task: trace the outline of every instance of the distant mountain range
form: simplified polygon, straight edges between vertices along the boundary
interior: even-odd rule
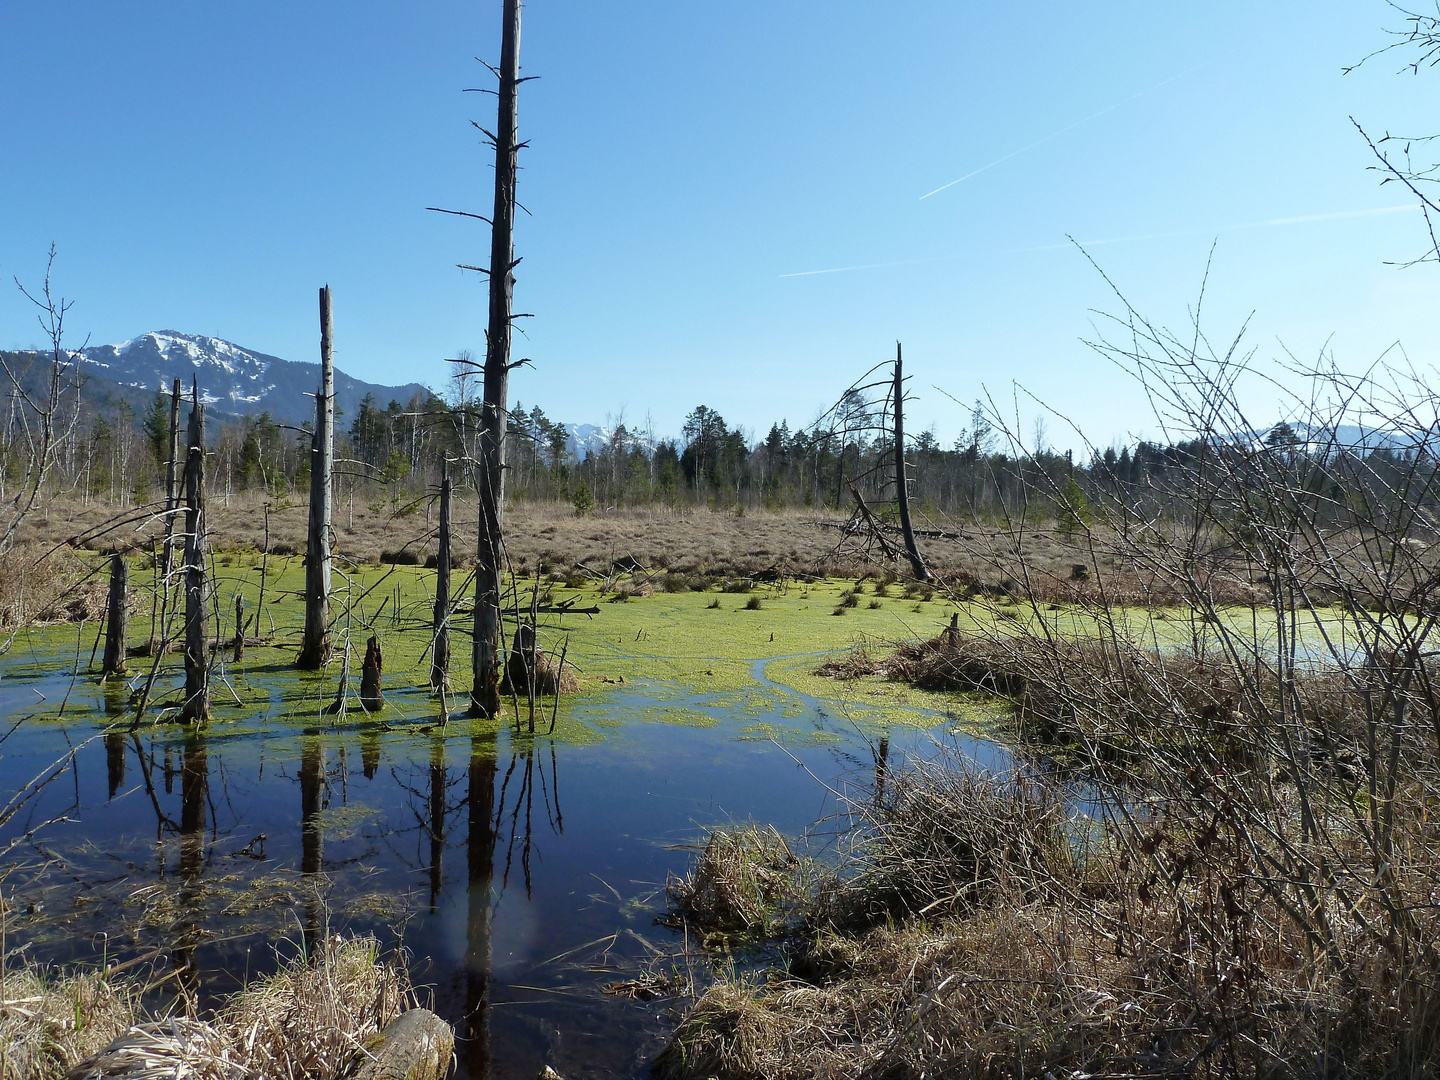
[[[169,390],[173,378],[180,377],[188,394],[193,376],[210,412],[247,417],[267,412],[276,422],[298,424],[314,418],[314,396],[319,384],[319,364],[290,361],[246,349],[220,339],[169,331],[147,332],[120,344],[90,347],[84,350],[91,393],[107,391],[138,406],[151,398],[157,389]],[[427,388],[415,382],[396,386],[367,383],[345,374],[337,367],[335,376],[337,408],[344,417],[354,418],[365,395],[373,393],[382,408],[394,399],[406,404],[416,393],[428,393]]]
[[[276,422],[298,426],[314,419],[314,397],[319,381],[319,363],[295,362],[250,350],[221,339],[166,330],[148,332],[118,344],[85,348],[85,399],[93,403],[124,400],[140,415],[158,390],[170,391],[173,378],[180,377],[187,396],[194,377],[208,413],[214,420],[268,414]],[[406,404],[418,393],[427,394],[430,389],[418,383],[387,385],[369,383],[346,375],[338,366],[335,374],[337,407],[342,431],[348,427],[366,394],[373,394],[382,409],[393,399]],[[569,451],[579,458],[608,444],[614,435],[611,428],[588,424],[562,424],[569,435]],[[19,352],[4,354],[17,360],[16,369],[30,388],[38,391],[45,366],[43,356]]]

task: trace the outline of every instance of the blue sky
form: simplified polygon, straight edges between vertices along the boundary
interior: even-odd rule
[[[570,422],[624,419],[671,434],[699,402],[761,435],[780,416],[802,423],[902,339],[916,394],[911,429],[933,423],[947,441],[969,417],[947,397],[1012,399],[1015,382],[1077,420],[1099,445],[1155,430],[1136,388],[1084,346],[1097,310],[1116,310],[1105,283],[1064,238],[1083,240],[1113,280],[1154,320],[1182,327],[1215,243],[1206,307],[1211,332],[1224,339],[1252,312],[1250,339],[1260,359],[1330,349],[1343,367],[1362,368],[1396,340],[1422,366],[1439,360],[1435,267],[1392,268],[1423,250],[1422,220],[1401,191],[1381,187],[1351,115],[1375,132],[1432,133],[1440,74],[1400,75],[1388,56],[1343,77],[1340,69],[1383,44],[1397,17],[1384,3],[1033,3],[676,0],[630,3],[533,0],[525,10],[521,104],[522,159],[517,310],[534,313],[517,348],[537,364],[512,380],[512,395]],[[496,58],[500,2],[134,3],[8,0],[0,8],[0,274],[35,284],[51,240],[76,333],[106,344],[159,328],[212,335],[293,360],[317,358],[316,287],[328,281],[335,294],[338,363],[370,381],[446,383],[444,357],[483,349],[484,282],[453,264],[485,261],[484,226],[424,211],[433,204],[488,213],[491,167],[469,119],[491,120],[494,98],[461,90],[490,84],[474,57]],[[33,317],[13,289],[0,289],[0,347],[36,342]],[[1052,417],[1051,441],[1074,442]]]

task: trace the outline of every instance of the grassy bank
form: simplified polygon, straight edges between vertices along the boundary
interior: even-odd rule
[[[1073,811],[1066,792],[1043,781],[989,776],[953,760],[902,765],[873,799],[856,803],[840,857],[817,862],[754,829],[711,839],[689,879],[671,885],[677,917],[742,924],[754,937],[783,927],[784,964],[723,978],[697,1000],[657,1065],[666,1080],[972,1076],[1430,1076],[1440,1054],[1435,918],[1427,884],[1440,869],[1436,830],[1417,821],[1407,834],[1400,892],[1362,888],[1370,870],[1359,852],[1334,853],[1324,882],[1276,884],[1274,849],[1258,846],[1244,816],[1225,806],[1224,789],[1209,784],[1184,813],[1174,806],[1144,820],[1119,813],[1090,819]],[[1403,894],[1409,928],[1404,937],[1387,931],[1388,906]],[[1293,815],[1290,839],[1301,843],[1299,815]]]

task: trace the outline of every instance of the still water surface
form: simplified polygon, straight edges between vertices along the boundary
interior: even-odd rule
[[[203,732],[156,725],[105,734],[99,688],[18,665],[0,673],[0,711],[7,728],[45,697],[50,706],[69,690],[75,721],[26,721],[0,745],[0,794],[14,792],[70,746],[78,746],[74,769],[59,776],[0,835],[0,848],[17,837],[20,866],[1,887],[10,906],[6,941],[42,961],[120,962],[142,957],[167,979],[157,994],[185,991],[204,1004],[308,947],[328,932],[374,932],[385,944],[404,943],[417,987],[456,1029],[459,1076],[531,1079],[545,1063],[567,1077],[643,1077],[682,1008],[676,1001],[641,1002],[602,990],[651,966],[694,968],[675,932],[660,925],[667,875],[684,873],[707,827],[752,818],[791,833],[834,830],[837,807],[832,788],[860,793],[872,788],[883,752],[895,759],[952,740],[939,713],[918,727],[896,728],[885,744],[821,704],[771,683],[755,663],[756,695],[679,696],[678,703],[710,726],[655,723],[652,717],[677,706],[676,687],[642,683],[577,701],[574,715],[606,733],[588,745],[519,736],[456,720],[442,728],[420,718],[431,709],[420,690],[394,693],[384,723],[356,719],[308,728],[290,719],[213,725]],[[961,738],[962,750],[986,764],[1001,764],[1005,753],[992,743]],[[783,731],[780,744],[754,734],[757,718]]]

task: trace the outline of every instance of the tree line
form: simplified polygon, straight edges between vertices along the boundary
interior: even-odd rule
[[[780,418],[758,439],[702,403],[687,414],[679,436],[667,439],[622,423],[578,449],[568,427],[517,401],[509,416],[507,502],[561,504],[579,514],[637,507],[699,507],[732,512],[849,507],[852,482],[863,498],[883,508],[893,499],[892,444],[882,410],[851,393],[820,424],[796,425]],[[1111,500],[1176,514],[1183,479],[1224,450],[1210,438],[1164,444],[1147,441],[1095,451],[1086,461],[1045,448],[1039,430],[1029,446],[993,424],[978,401],[961,433],[946,447],[930,429],[906,439],[911,499],[918,512],[996,520],[1021,514],[1078,526]],[[336,480],[339,491],[404,507],[438,489],[441,461],[458,462],[457,477],[477,458],[478,428],[473,401],[419,392],[406,402],[365,397],[355,415],[336,417]],[[74,422],[57,438],[46,493],[123,507],[150,503],[163,483],[168,445],[169,393],[158,391],[141,407],[103,394],[89,401],[77,385]],[[309,423],[296,428],[263,414],[220,421],[210,442],[207,484],[213,496],[302,500],[309,483]],[[23,404],[11,390],[0,435],[0,500],[6,499],[25,474],[30,441]],[[1382,488],[1385,476],[1413,466],[1416,455],[1430,456],[1429,447],[1342,448],[1331,439],[1328,455],[1344,454],[1366,462],[1365,470],[1346,469],[1346,476],[1371,475]],[[1319,439],[1282,423],[1255,439],[1255,445],[1299,461]]]

